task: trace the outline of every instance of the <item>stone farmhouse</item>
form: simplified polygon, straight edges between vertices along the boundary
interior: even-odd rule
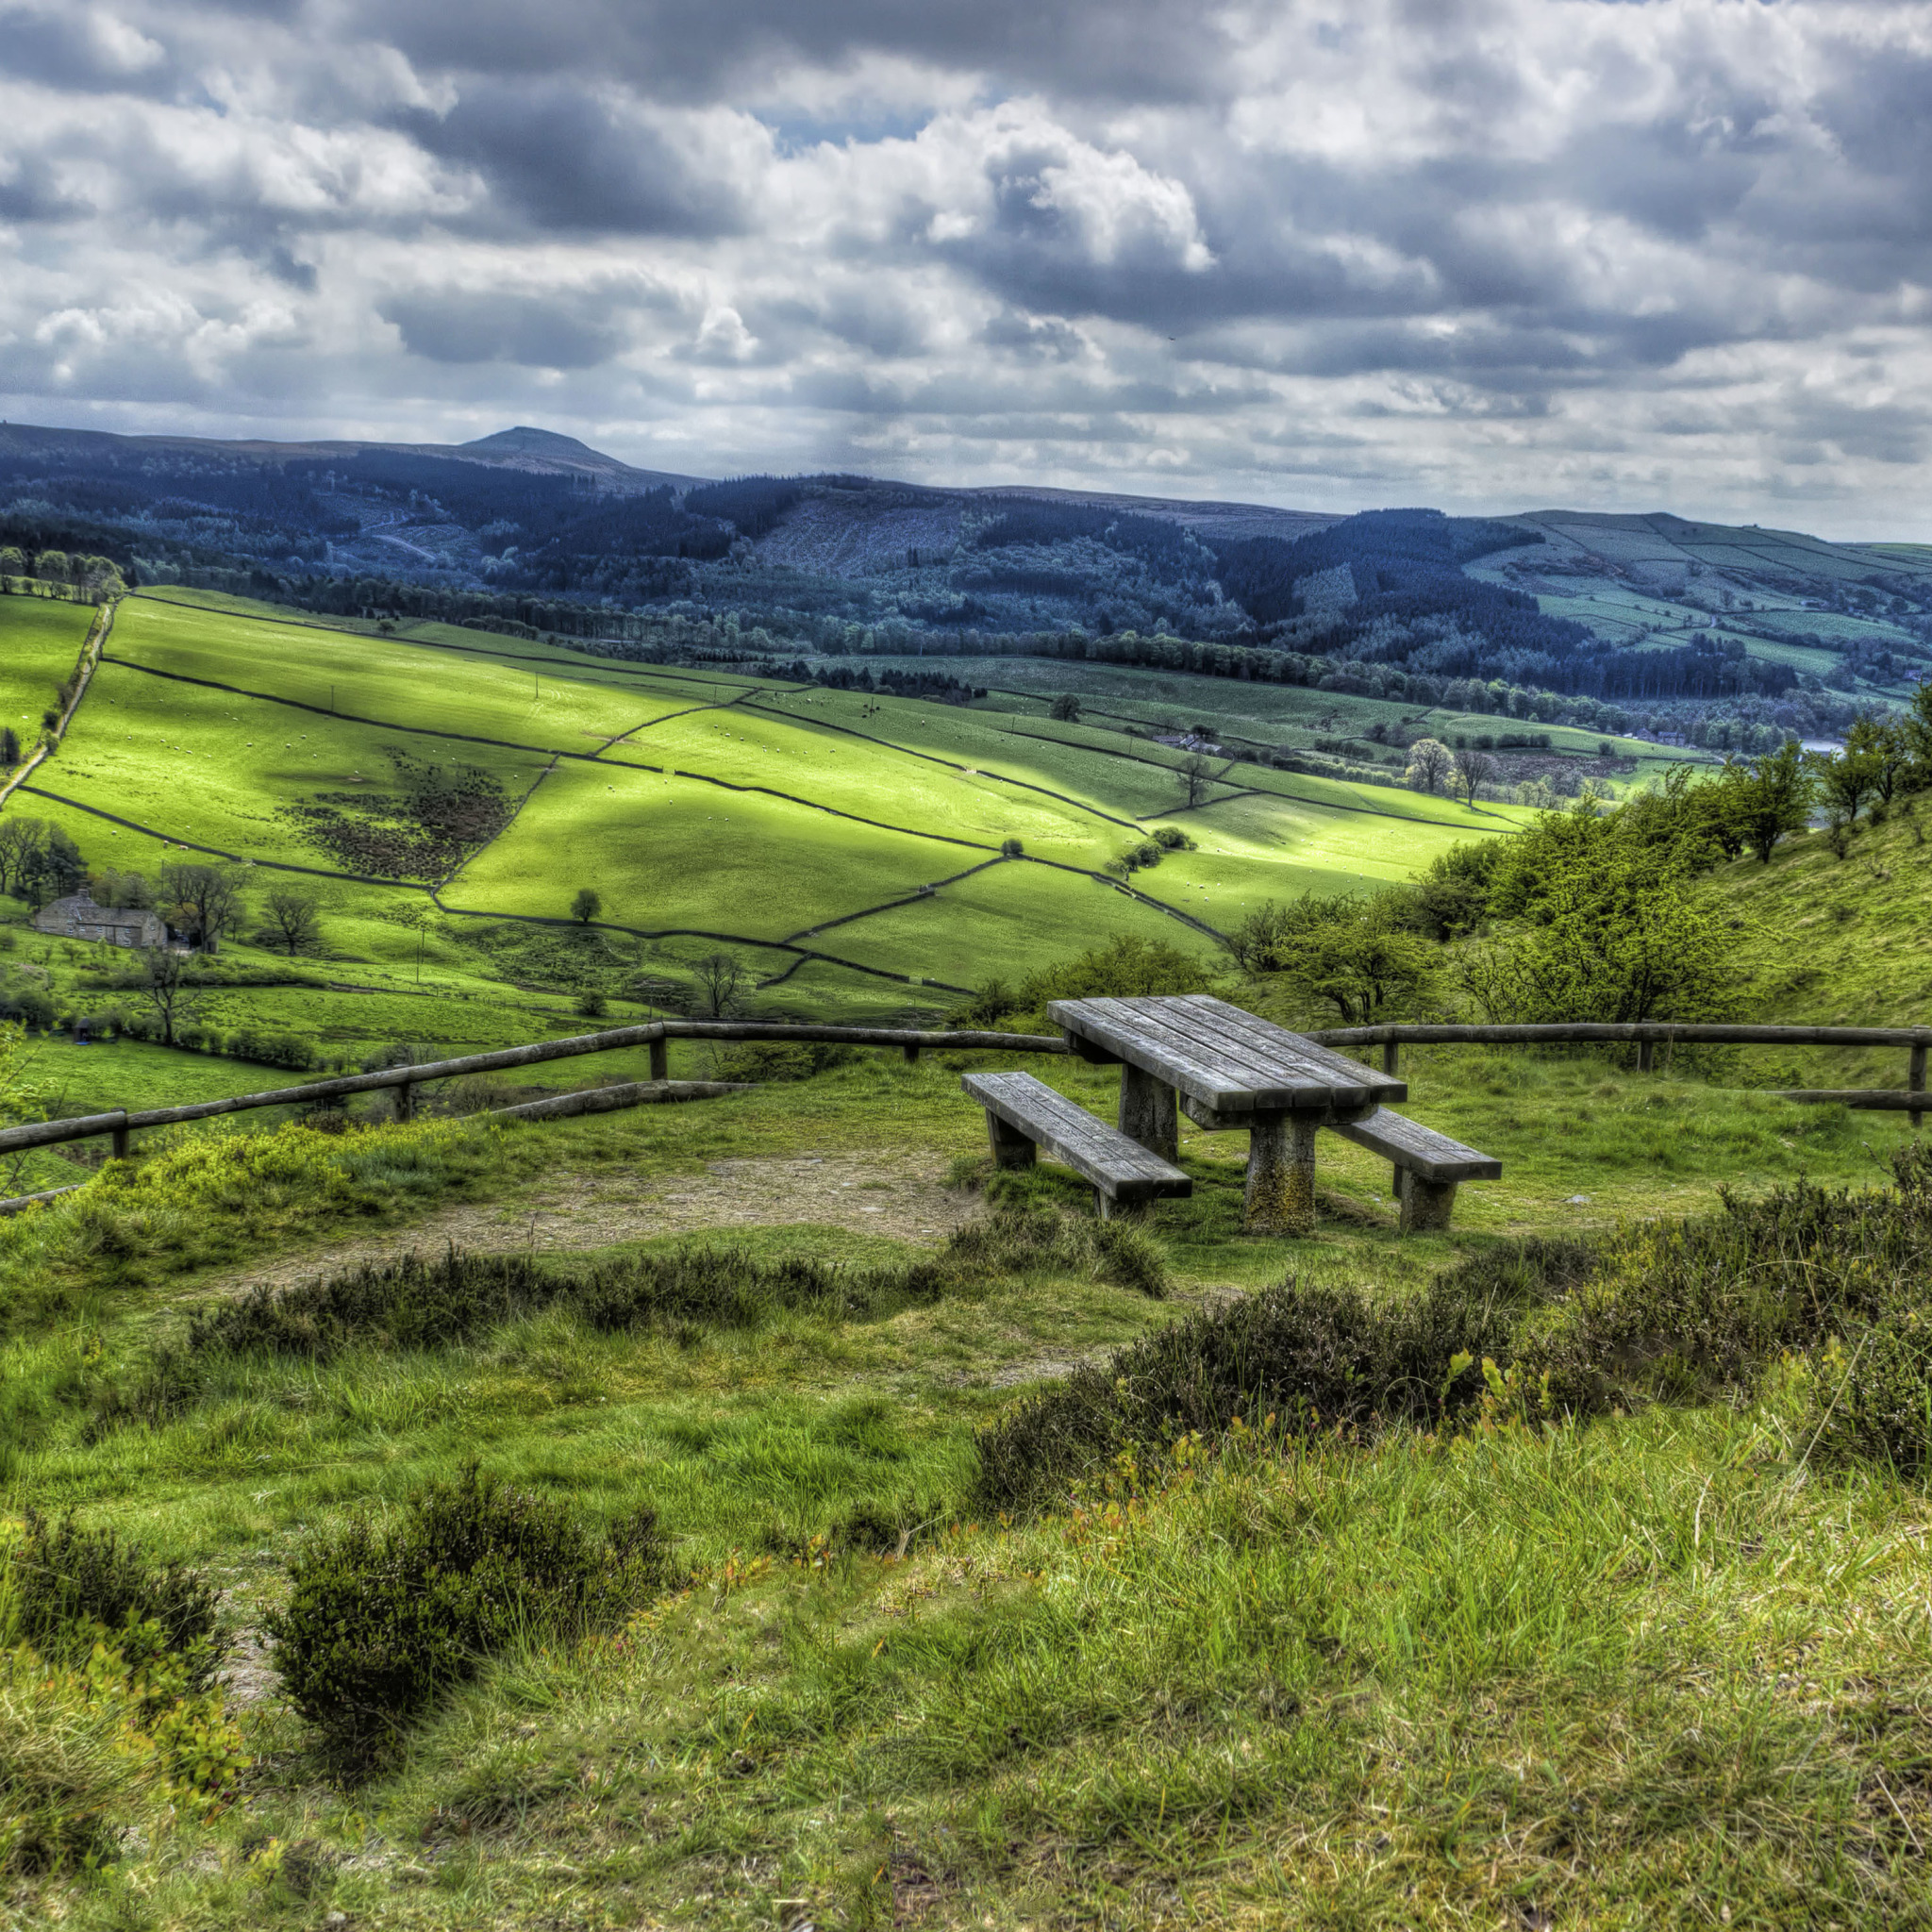
[[[100,941],[125,947],[163,946],[170,941],[166,922],[154,910],[129,908],[107,908],[97,905],[86,891],[52,901],[32,917],[31,924],[40,932],[62,938]]]

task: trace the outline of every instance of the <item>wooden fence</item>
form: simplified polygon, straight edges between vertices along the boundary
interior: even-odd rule
[[[1817,1089],[1770,1090],[1776,1097],[1801,1104],[1837,1104],[1856,1108],[1907,1111],[1916,1129],[1928,1104],[1925,1076],[1928,1046],[1932,1046],[1932,1027],[1837,1026],[1655,1022],[1651,1023],[1560,1023],[1508,1024],[1392,1023],[1311,1032],[1308,1038],[1336,1049],[1380,1045],[1385,1072],[1398,1073],[1402,1044],[1636,1044],[1640,1071],[1652,1071],[1657,1046],[1671,1043],[1833,1047],[1900,1046],[1907,1051],[1907,1085],[1900,1089],[1838,1090]]]
[[[593,1089],[493,1110],[497,1116],[553,1117],[652,1102],[701,1099],[741,1090],[739,1083],[668,1080],[668,1042],[674,1039],[860,1045],[900,1049],[908,1062],[933,1049],[990,1049],[1007,1053],[1066,1053],[1059,1036],[749,1022],[676,1020],[653,1022],[439,1061],[391,1068],[172,1108],[112,1111],[0,1129],[0,1157],[86,1140],[108,1139],[116,1158],[127,1157],[136,1131],[180,1124],[262,1108],[319,1104],[370,1091],[393,1091],[395,1118],[408,1121],[416,1115],[416,1089],[424,1084],[642,1046],[649,1048],[650,1081]],[[0,1202],[0,1213],[13,1212],[70,1191],[65,1187]]]

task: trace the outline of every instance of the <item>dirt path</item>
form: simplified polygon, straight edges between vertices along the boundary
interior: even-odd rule
[[[447,1243],[491,1250],[527,1245],[552,1253],[582,1251],[657,1235],[810,1224],[934,1246],[979,1210],[975,1198],[945,1189],[942,1171],[927,1158],[881,1158],[874,1154],[715,1161],[699,1173],[645,1179],[606,1174],[559,1175],[508,1203],[465,1203],[440,1209],[407,1226],[305,1251],[262,1267],[224,1274],[190,1292],[196,1297],[210,1288],[238,1294],[258,1286],[282,1287],[363,1263],[441,1249]]]

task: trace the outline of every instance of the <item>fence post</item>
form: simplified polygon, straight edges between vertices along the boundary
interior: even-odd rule
[[[1393,1038],[1384,1040],[1382,1047],[1382,1069],[1385,1074],[1392,1078],[1399,1076],[1400,1065],[1400,1041]]]
[[[1646,1039],[1639,1041],[1638,1070],[1641,1073],[1654,1072],[1655,1053],[1654,1042]]]
[[[131,1132],[125,1123],[125,1112],[124,1108],[124,1122],[111,1131],[111,1158],[124,1160],[131,1156]]]
[[[393,1116],[396,1122],[403,1123],[413,1121],[416,1111],[416,1082],[406,1081],[393,1088]]]
[[[660,1036],[648,1041],[649,1064],[649,1078],[653,1081],[662,1081],[668,1079],[668,1041]]]
[[[920,1055],[920,1045],[916,1042],[906,1044],[903,1050],[905,1061],[908,1064],[916,1063]]]
[[[1908,1088],[1915,1094],[1924,1091],[1927,1053],[1926,1044],[1922,1041],[1912,1046],[1909,1058]],[[1920,1129],[1923,1119],[1923,1111],[1915,1108],[1909,1111],[1910,1126],[1915,1131]]]

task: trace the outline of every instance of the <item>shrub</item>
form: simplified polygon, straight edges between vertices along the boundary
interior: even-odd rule
[[[816,1041],[751,1043],[714,1051],[712,1058],[716,1077],[724,1081],[784,1082],[809,1078],[824,1071],[849,1063],[856,1056],[855,1048],[836,1042]]]
[[[1048,1504],[1129,1451],[1155,1457],[1189,1433],[1218,1434],[1239,1417],[1248,1427],[1304,1431],[1339,1424],[1369,1436],[1399,1421],[1433,1424],[1474,1402],[1484,1385],[1475,1364],[1487,1357],[1507,1358],[1519,1304],[1490,1283],[1445,1274],[1423,1295],[1394,1307],[1373,1305],[1354,1290],[1289,1281],[1257,1295],[1193,1316],[1111,1356],[1103,1365],[1083,1364],[1059,1386],[1024,1402],[982,1430],[976,1439],[978,1495],[989,1508],[1009,1508]]]
[[[277,1033],[260,1033],[244,1028],[230,1036],[227,1042],[228,1053],[237,1058],[296,1071],[307,1071],[314,1065],[317,1051],[312,1041],[299,1036]]]
[[[124,1541],[110,1528],[81,1528],[72,1514],[56,1523],[28,1507],[20,1537],[9,1553],[8,1569],[20,1633],[44,1659],[73,1665],[84,1663],[97,1642],[127,1643],[143,1656],[165,1654],[180,1660],[194,1690],[204,1690],[211,1684],[226,1647],[215,1629],[218,1591],[198,1574],[178,1564],[157,1565],[136,1542]]]
[[[339,1530],[313,1537],[291,1563],[291,1601],[265,1621],[278,1672],[295,1707],[340,1744],[361,1755],[380,1750],[446,1690],[476,1675],[485,1660],[525,1638],[566,1641],[621,1616],[672,1581],[671,1557],[651,1511],[642,1509],[600,1536],[560,1500],[509,1489],[472,1465],[452,1484],[432,1484],[410,1499],[400,1521],[385,1528],[359,1513]]]
[[[1168,825],[1155,827],[1151,834],[1154,843],[1165,851],[1191,851],[1196,849],[1196,843],[1188,833],[1178,827]]]

